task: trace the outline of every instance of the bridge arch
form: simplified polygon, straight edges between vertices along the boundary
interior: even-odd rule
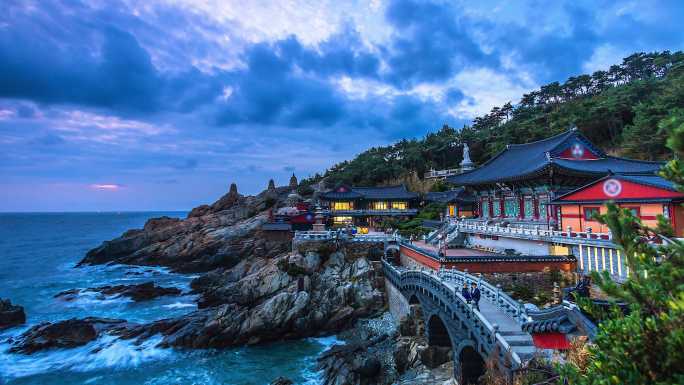
[[[475,349],[475,347],[468,344],[462,347],[458,353],[458,356],[454,356],[458,363],[457,367],[460,369],[460,373],[455,373],[459,381],[459,384],[466,385],[479,383],[479,379],[485,372],[485,361],[481,354]]]
[[[427,332],[428,344],[431,346],[447,347],[453,350],[452,341],[448,330],[445,324],[439,316],[434,313],[428,320],[427,328]]]

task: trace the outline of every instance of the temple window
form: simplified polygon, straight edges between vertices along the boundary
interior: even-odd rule
[[[402,210],[406,210],[407,208],[407,203],[405,202],[392,202],[392,208],[395,209]]]
[[[345,201],[337,201],[332,203],[332,209],[333,211],[346,210],[352,210],[353,208],[353,202]]]
[[[372,202],[372,209],[375,210],[387,210],[388,208],[388,203],[385,201],[376,201]]]
[[[640,216],[640,207],[624,207],[628,210],[629,210],[634,217],[639,218]]]
[[[534,216],[534,203],[532,199],[527,197],[524,201],[524,214],[525,218],[533,218]]]
[[[593,216],[600,213],[600,208],[598,207],[584,207],[583,212],[585,222],[586,221],[592,221],[594,220]]]
[[[492,205],[493,211],[492,209],[493,217],[497,217],[501,216],[501,209],[500,200],[496,199],[493,202],[493,207]]]
[[[519,217],[520,213],[520,210],[519,203],[518,199],[512,198],[514,199],[505,199],[504,204],[504,212],[506,217]]]
[[[334,216],[333,219],[333,223],[336,225],[343,225],[350,224],[352,221],[352,217],[348,216]]]
[[[543,220],[546,220],[548,216],[547,209],[547,202],[545,201],[540,201],[539,204],[539,218]]]
[[[481,204],[481,215],[484,219],[485,218],[489,217],[489,201],[487,200],[483,200]]]

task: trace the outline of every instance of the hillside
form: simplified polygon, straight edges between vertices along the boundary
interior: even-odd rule
[[[684,115],[684,52],[636,53],[624,59],[621,64],[611,66],[609,70],[571,77],[563,83],[553,82],[523,96],[517,104],[507,103],[474,120],[472,124],[458,130],[445,125],[440,130],[421,139],[402,140],[392,145],[372,148],[360,154],[352,160],[338,163],[326,171],[304,181],[305,184],[320,181],[323,177],[328,186],[344,183],[360,185],[378,185],[401,181],[417,181],[427,170],[457,167],[461,160],[461,143],[468,143],[473,161],[480,164],[501,150],[509,143],[523,143],[544,138],[562,132],[574,124],[593,142],[615,155],[648,160],[666,159],[670,155],[664,144],[668,128],[659,123],[670,114]]]

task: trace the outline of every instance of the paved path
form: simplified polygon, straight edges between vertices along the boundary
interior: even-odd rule
[[[479,303],[480,312],[487,320],[491,325],[496,324],[499,328],[499,332],[507,342],[523,361],[532,358],[536,350],[534,343],[530,334],[522,330],[521,326],[516,320],[496,306],[495,303],[489,301],[487,298],[483,297]],[[461,288],[451,282],[442,280],[446,285],[460,292]]]

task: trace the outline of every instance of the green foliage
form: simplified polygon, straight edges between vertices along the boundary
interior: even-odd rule
[[[314,193],[314,189],[308,184],[300,184],[298,188],[297,187],[297,192],[300,196],[304,197],[312,195]]]
[[[444,213],[446,209],[446,204],[435,202],[430,203],[421,209],[416,218],[423,220],[436,220],[440,219],[440,214]]]
[[[626,209],[622,209],[609,203],[607,213],[599,216],[599,220],[611,229],[615,242],[622,249],[630,277],[621,285],[612,281],[608,273],[593,275],[593,279],[604,292],[617,301],[627,303],[631,311],[626,315],[616,309],[606,314],[597,314],[595,318],[602,319],[594,343],[589,349],[591,357],[586,368],[568,364],[560,368],[564,379],[573,384],[684,384],[684,243],[676,240],[656,248],[647,241],[658,237],[658,230],[646,227]],[[671,133],[668,145],[680,158],[684,153],[684,123],[675,115],[659,125]],[[678,159],[668,162],[662,174],[679,184],[680,191],[684,191],[681,185],[684,172]]]
[[[358,155],[355,159],[334,165],[322,175],[313,176],[309,181],[320,181],[324,176],[329,187],[342,183],[371,186],[386,183],[415,172],[420,178],[430,169],[457,168],[462,159],[461,144],[468,143],[472,160],[479,165],[512,143],[524,143],[549,137],[567,130],[573,124],[598,146],[618,155],[641,159],[658,160],[667,158],[668,151],[664,144],[668,129],[659,128],[657,123],[676,108],[684,106],[684,52],[665,52],[636,53],[624,59],[621,64],[612,66],[609,70],[571,77],[563,83],[556,82],[545,85],[523,96],[516,106],[509,102],[474,120],[472,125],[456,130],[445,125],[438,132],[429,134],[421,139],[406,139],[389,146],[372,148]]]
[[[449,190],[450,186],[443,180],[440,179],[431,186],[430,191],[433,192],[443,192]]]

